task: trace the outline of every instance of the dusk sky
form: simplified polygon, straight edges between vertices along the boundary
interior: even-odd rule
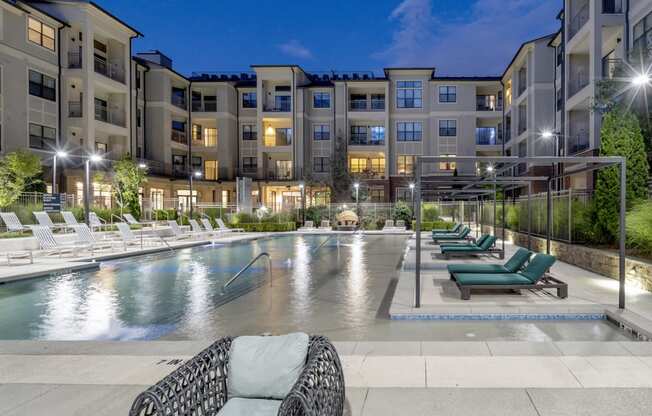
[[[175,69],[187,75],[194,71],[248,71],[251,64],[297,64],[309,71],[337,70],[342,71],[378,70],[388,66],[435,66],[439,75],[500,75],[523,41],[555,32],[560,24],[555,18],[562,5],[562,0],[307,0],[301,2],[274,0],[227,1],[220,0],[98,0],[101,5],[142,32],[145,37],[134,42],[134,52],[157,48],[173,59]]]

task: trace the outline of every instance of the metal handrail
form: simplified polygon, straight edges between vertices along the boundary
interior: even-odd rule
[[[317,247],[313,250],[313,254],[320,250],[324,245],[334,237],[337,236],[336,234],[332,234]]]
[[[270,286],[272,286],[272,263],[271,256],[266,252],[262,252],[253,259],[231,278],[223,285],[222,290],[223,291],[236,280],[248,269],[261,257],[266,257],[268,261],[268,273],[270,281]]]

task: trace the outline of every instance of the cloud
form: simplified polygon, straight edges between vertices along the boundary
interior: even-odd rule
[[[304,59],[312,59],[313,55],[311,51],[300,43],[297,39],[292,39],[287,42],[277,46],[284,54],[294,57]]]
[[[439,75],[493,75],[502,73],[521,43],[527,40],[554,32],[559,28],[559,22],[554,18],[561,7],[561,2],[552,0],[474,0],[467,13],[459,18],[449,17],[445,20],[433,14],[433,10],[445,10],[444,0],[423,0],[403,0],[388,17],[389,22],[394,25],[391,44],[385,49],[374,54],[374,58],[389,66],[435,66]]]

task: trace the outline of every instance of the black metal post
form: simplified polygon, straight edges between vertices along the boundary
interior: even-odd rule
[[[89,217],[90,209],[90,195],[91,191],[90,172],[90,159],[85,160],[84,196],[84,212],[85,224],[90,225]]]
[[[528,250],[531,250],[531,211],[532,213],[531,205],[532,183],[533,182],[529,182],[528,185],[528,195],[527,202],[528,206],[527,207],[528,213],[527,230]]]
[[[619,242],[619,308],[624,310],[626,302],[626,295],[625,291],[626,287],[626,263],[625,265],[626,257],[625,245],[626,241],[626,161],[623,157],[620,166],[620,206],[619,231],[620,235]]]
[[[551,192],[552,182],[550,177],[547,182],[547,203],[546,208],[547,208],[546,231],[546,253],[550,255],[551,247],[551,231],[552,209],[552,203]]]
[[[416,166],[416,176],[417,178],[415,187],[416,195],[416,232],[415,273],[415,307],[420,309],[421,303],[420,299],[421,273],[421,162],[420,157],[417,157]]]
[[[192,204],[193,196],[193,176],[194,174],[191,170],[189,177],[189,189],[190,187],[189,194],[189,218],[192,218],[193,212],[193,202]]]
[[[493,231],[494,237],[496,234],[497,218],[497,188],[496,190],[497,185],[495,180],[494,178],[493,189]]]
[[[502,251],[501,258],[503,258],[505,253],[505,231],[506,223],[505,202],[505,196],[506,198],[505,192],[504,185],[502,188],[502,230],[501,234],[502,242]]]

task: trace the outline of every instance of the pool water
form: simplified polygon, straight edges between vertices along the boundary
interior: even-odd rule
[[[89,340],[191,339],[212,340],[223,336],[300,331],[327,335],[335,340],[404,341],[427,340],[451,341],[510,340],[538,341],[553,340],[623,340],[627,338],[607,322],[406,322],[389,320],[387,311],[394,292],[407,237],[395,235],[356,235],[329,236],[321,235],[300,235],[265,238],[229,245],[211,245],[102,263],[99,270],[52,276],[0,285],[0,339]],[[222,286],[256,255],[267,251],[273,260],[273,277],[270,285],[264,258],[257,262],[225,291]]]

